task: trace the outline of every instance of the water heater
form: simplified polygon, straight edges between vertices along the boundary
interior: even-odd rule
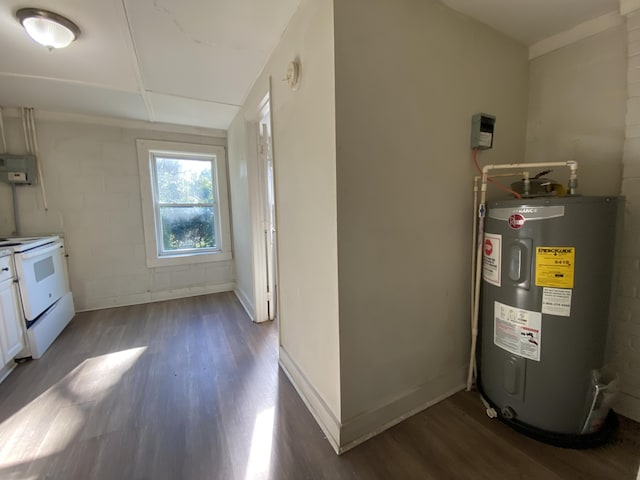
[[[497,201],[488,203],[484,240],[479,369],[479,385],[485,398],[502,419],[518,429],[556,444],[578,447],[581,439],[589,438],[602,427],[592,420],[600,387],[594,379],[603,368],[615,254],[617,225],[622,199],[615,197],[570,196],[561,198],[549,197]]]

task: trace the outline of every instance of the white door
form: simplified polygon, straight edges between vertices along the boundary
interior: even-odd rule
[[[260,118],[258,128],[258,141],[259,149],[258,162],[259,180],[261,185],[262,225],[264,240],[266,267],[266,293],[268,317],[270,321],[277,317],[277,283],[276,234],[275,201],[274,170],[271,128],[270,104],[267,98],[260,112]]]

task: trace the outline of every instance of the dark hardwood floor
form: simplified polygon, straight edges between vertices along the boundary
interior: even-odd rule
[[[275,324],[253,325],[233,295],[226,293],[166,302],[79,314],[41,360],[21,365],[0,385],[0,479],[177,479],[439,479],[636,479],[640,457],[640,425],[623,419],[618,440],[606,447],[585,451],[558,449],[524,437],[486,416],[476,394],[459,393],[338,457],[283,373],[277,368],[277,332]]]

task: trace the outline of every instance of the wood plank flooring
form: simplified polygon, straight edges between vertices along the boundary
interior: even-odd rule
[[[338,457],[283,373],[277,368],[277,332],[275,324],[252,325],[232,293],[223,294],[78,314],[42,359],[21,365],[0,386],[0,479],[137,479],[170,480],[339,479],[595,479],[636,480],[640,455],[640,425],[624,419],[617,442],[596,450],[578,451],[555,448],[524,437],[486,416],[476,395],[461,392]]]

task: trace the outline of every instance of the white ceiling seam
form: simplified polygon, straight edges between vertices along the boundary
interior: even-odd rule
[[[106,84],[95,82],[81,80],[65,79],[40,75],[25,74],[0,71],[0,77],[8,77],[39,80],[56,83],[73,84],[81,86],[91,87],[101,89],[109,89],[117,92],[132,93],[139,93],[138,89],[125,88],[116,86],[116,87]]]
[[[145,131],[150,130],[159,132],[176,133],[199,136],[226,139],[227,135],[226,130],[203,127],[157,122],[152,123],[145,120],[126,119],[115,117],[110,117],[99,115],[82,114],[43,110],[35,110],[35,116],[38,121],[47,121],[97,125],[109,127],[122,128]],[[15,118],[20,119],[21,111],[20,107],[6,107],[2,106],[3,112],[5,118]]]
[[[131,26],[126,6],[126,0],[121,0],[123,18],[124,22],[123,31],[123,39],[124,37],[129,50],[134,72],[138,85],[139,92],[142,97],[149,121],[153,122],[155,118],[153,107],[147,94],[140,66],[140,62],[135,45],[135,40],[131,30]]]

